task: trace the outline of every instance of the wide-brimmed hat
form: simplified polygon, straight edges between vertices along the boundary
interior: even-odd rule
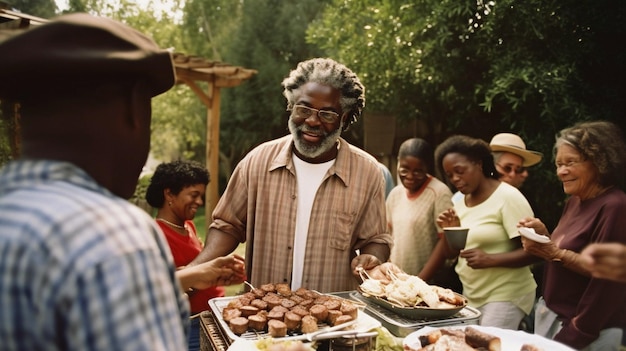
[[[47,95],[62,91],[65,87],[97,85],[105,81],[146,81],[153,97],[168,90],[175,84],[175,74],[171,54],[166,50],[159,48],[151,38],[124,24],[113,20],[82,13],[76,13],[57,17],[48,22],[11,37],[0,43],[0,97],[18,100],[43,94]]]
[[[518,135],[510,133],[500,133],[491,138],[490,147],[492,151],[510,152],[523,158],[523,167],[528,167],[537,164],[542,160],[543,154],[537,151],[527,150],[524,142]]]

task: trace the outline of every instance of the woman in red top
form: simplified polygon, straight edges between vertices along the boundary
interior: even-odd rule
[[[160,164],[153,175],[146,193],[146,200],[153,207],[158,209],[156,220],[166,236],[169,245],[176,265],[179,269],[187,265],[199,254],[204,246],[198,237],[193,220],[198,210],[204,203],[205,192],[209,179],[209,174],[206,168],[194,161],[174,161]],[[208,299],[224,296],[224,290],[222,286],[200,290],[188,290],[192,316],[209,309]],[[199,323],[198,318],[192,318],[189,342],[189,350],[199,350]]]

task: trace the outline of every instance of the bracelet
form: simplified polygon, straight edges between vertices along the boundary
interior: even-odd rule
[[[563,257],[564,257],[567,250],[565,249],[560,249],[557,254],[552,259],[553,262],[562,262]]]

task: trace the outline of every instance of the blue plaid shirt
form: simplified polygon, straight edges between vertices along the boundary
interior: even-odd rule
[[[62,162],[25,160],[8,163],[0,172],[0,350],[186,350],[186,332],[189,320],[188,303],[177,282],[172,257],[162,234],[154,222],[146,213],[100,186],[82,170],[71,164]]]

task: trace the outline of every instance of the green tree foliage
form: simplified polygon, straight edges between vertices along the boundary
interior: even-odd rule
[[[512,131],[521,135],[531,149],[543,151],[546,156],[542,164],[534,169],[524,190],[538,215],[552,225],[560,213],[563,195],[556,179],[551,155],[554,136],[557,131],[578,121],[594,119],[612,120],[624,128],[626,123],[622,117],[624,106],[624,51],[620,43],[625,41],[625,2],[609,0],[592,1],[558,0],[499,1],[467,0],[334,0],[321,17],[308,28],[307,39],[351,66],[362,76],[368,92],[369,109],[393,112],[401,118],[423,120],[428,127],[429,138],[435,145],[449,134],[462,133],[489,140],[494,133]]]
[[[180,83],[166,93],[156,97],[152,103],[153,111],[151,151],[155,158],[165,161],[169,161],[181,158],[195,160],[204,164],[205,160],[206,116],[206,108],[188,86]],[[158,9],[151,3],[145,11],[138,11],[135,15],[125,17],[125,21],[132,26],[150,34],[159,45],[172,51],[192,55],[198,55],[196,49],[188,47],[187,36],[183,34],[182,19],[173,16],[181,5],[177,2],[172,2],[171,8]]]
[[[234,166],[251,148],[262,142],[287,133],[286,122],[285,101],[282,95],[281,81],[300,60],[322,55],[321,51],[305,41],[305,31],[310,21],[321,12],[325,2],[316,0],[290,1],[268,0],[233,1],[228,0],[220,1],[193,0],[188,2],[185,8],[185,35],[190,44],[199,49],[197,53],[213,60],[222,60],[230,64],[258,70],[258,74],[250,80],[237,87],[222,90],[221,124],[220,135],[220,165],[222,178],[220,184],[222,188]]]
[[[45,18],[50,18],[55,16],[57,8],[56,4],[54,0],[2,0],[9,5],[9,9],[17,10],[17,11],[34,16]]]
[[[156,97],[152,102],[152,128],[151,151],[154,157],[160,160],[169,161],[180,158],[191,159],[205,163],[206,108],[186,85],[178,85],[166,93]],[[152,37],[160,47],[187,54],[194,54],[194,50],[186,46],[189,42],[183,34],[182,20],[181,1],[169,1],[167,7],[157,6],[157,2],[150,2],[144,7],[140,7],[135,1],[128,1],[70,0],[70,12],[85,11],[102,16],[114,18],[127,24]]]
[[[11,102],[0,101],[0,167],[6,163],[13,159],[15,153],[17,148],[15,144],[15,137],[16,127],[14,122],[12,104]]]
[[[185,2],[184,11],[184,20],[182,24],[183,37],[186,47],[193,48],[193,53],[199,56],[205,57],[217,61],[222,61],[223,50],[226,50],[225,46],[234,38],[234,34],[237,30],[240,24],[243,1],[223,0],[189,0]]]

